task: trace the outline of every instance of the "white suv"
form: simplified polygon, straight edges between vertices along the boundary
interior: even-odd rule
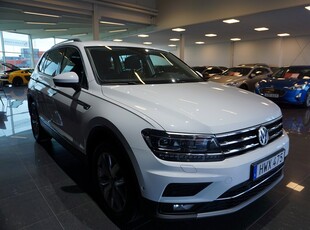
[[[54,46],[42,56],[29,81],[28,98],[29,110],[34,137],[40,143],[54,138],[74,152],[83,155],[87,160],[96,190],[100,196],[100,202],[107,214],[114,220],[125,222],[131,219],[145,207],[158,217],[174,219],[183,218],[197,218],[225,214],[239,210],[263,195],[280,181],[283,176],[282,170],[289,147],[289,139],[282,127],[282,116],[280,108],[267,99],[240,89],[205,81],[189,67],[169,52],[132,44],[95,41],[89,42],[69,41]]]

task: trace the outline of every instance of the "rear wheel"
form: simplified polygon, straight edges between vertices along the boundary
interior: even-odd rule
[[[13,81],[12,82],[13,86],[19,86],[23,85],[23,81],[21,77],[14,77]]]
[[[32,102],[30,105],[29,110],[31,122],[31,124],[33,135],[37,142],[41,143],[44,142],[49,141],[51,138],[47,132],[42,128],[37,110],[37,108],[35,102]]]
[[[306,98],[304,103],[304,107],[309,108],[310,106],[310,90],[308,90],[306,94]]]
[[[107,215],[116,222],[123,224],[128,222],[136,216],[138,197],[137,187],[133,176],[131,172],[129,164],[124,160],[124,156],[120,149],[106,144],[100,144],[96,149],[92,161],[92,176],[96,191],[99,196],[99,201]]]

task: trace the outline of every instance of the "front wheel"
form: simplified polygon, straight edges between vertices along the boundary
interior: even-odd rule
[[[13,86],[19,86],[23,85],[23,81],[21,77],[15,77],[12,82]]]
[[[113,220],[122,224],[126,223],[134,219],[137,209],[138,195],[136,184],[128,163],[124,158],[123,152],[117,148],[104,144],[100,144],[96,149],[92,161],[92,177],[96,191],[99,196],[99,201],[107,215]]]
[[[31,124],[33,135],[37,142],[41,143],[44,142],[49,141],[51,138],[47,132],[42,128],[37,110],[36,104],[33,100],[30,105],[29,110],[31,122]]]
[[[310,106],[310,90],[308,90],[306,94],[305,102],[304,103],[304,107],[309,108]]]

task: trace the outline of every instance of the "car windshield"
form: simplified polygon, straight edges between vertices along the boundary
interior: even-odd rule
[[[233,67],[234,68],[230,68],[226,70],[223,74],[223,75],[228,76],[235,76],[237,77],[244,76],[248,75],[251,70],[251,68],[247,68]]]
[[[273,78],[282,79],[310,79],[310,66],[306,66],[308,67],[291,67],[281,68],[272,75]]]
[[[198,74],[180,60],[170,53],[168,52],[150,49],[125,47],[90,47],[86,49],[91,60],[94,71],[98,78],[100,84],[149,84],[172,83],[197,82],[204,81]]]

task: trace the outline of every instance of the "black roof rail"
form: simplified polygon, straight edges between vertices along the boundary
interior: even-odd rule
[[[69,42],[81,42],[81,39],[77,38],[71,38],[73,39],[68,39],[64,41],[58,43],[53,46],[57,45]]]

